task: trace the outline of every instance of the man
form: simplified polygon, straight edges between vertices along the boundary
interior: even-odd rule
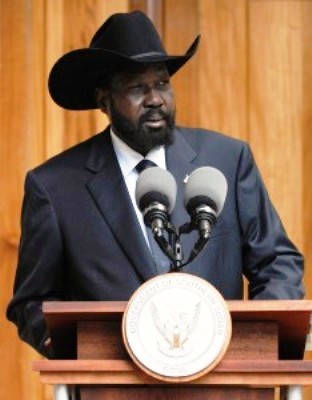
[[[49,78],[49,89],[54,100],[64,108],[78,110],[98,108],[108,115],[111,124],[105,131],[55,157],[27,174],[22,217],[22,231],[19,259],[13,297],[7,312],[8,318],[17,324],[20,336],[45,356],[53,357],[53,349],[49,348],[49,336],[42,314],[42,301],[51,300],[126,300],[143,282],[160,273],[152,258],[142,217],[135,204],[134,193],[137,176],[136,165],[145,158],[170,171],[175,177],[178,187],[177,203],[171,216],[172,223],[178,227],[190,219],[183,203],[185,177],[200,166],[212,166],[222,171],[228,181],[228,193],[224,207],[205,249],[184,271],[200,276],[212,283],[229,300],[242,298],[242,275],[246,276],[249,282],[249,297],[255,299],[298,299],[304,295],[302,283],[303,269],[302,257],[287,237],[268,196],[247,144],[211,131],[175,127],[175,101],[169,78],[195,54],[199,39],[197,37],[185,56],[170,56],[166,54],[156,31],[149,19],[139,11],[127,14],[114,14],[102,25],[93,38],[89,48],[76,50],[66,54],[54,65]],[[185,235],[182,244],[187,255],[194,245],[194,235]]]

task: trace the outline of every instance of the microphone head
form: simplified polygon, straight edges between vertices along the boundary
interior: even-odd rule
[[[171,214],[175,205],[176,199],[177,187],[175,179],[172,174],[168,171],[162,168],[158,167],[152,167],[144,170],[139,176],[137,180],[135,194],[136,202],[140,210],[142,211],[142,206],[141,201],[143,197],[148,198],[151,202],[156,201],[161,203],[165,205],[168,209],[168,213]]]
[[[198,198],[208,199],[212,201],[211,206],[216,209],[217,216],[220,214],[223,208],[227,193],[227,187],[228,189],[227,181],[225,177],[222,172],[215,168],[207,166],[208,167],[201,167],[193,171],[190,175],[185,186],[185,196],[184,203],[186,208],[188,209],[189,204],[195,197]],[[213,203],[214,203],[216,207],[213,207]]]

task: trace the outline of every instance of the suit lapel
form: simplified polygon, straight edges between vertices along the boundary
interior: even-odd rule
[[[126,185],[113,149],[108,129],[103,134],[99,135],[92,144],[88,161],[86,167],[94,173],[92,177],[87,183],[87,188],[98,207],[102,215],[107,222],[115,236],[119,244],[133,264],[138,273],[144,281],[157,274],[147,245],[139,224],[127,190]]]
[[[177,183],[177,199],[175,207],[171,216],[171,221],[175,227],[179,227],[190,220],[190,218],[184,206],[185,181],[187,177],[196,167],[194,164],[197,154],[184,138],[177,132],[174,145],[169,148],[167,152],[167,167],[174,176]],[[193,233],[181,236],[181,240],[182,250],[184,254],[184,259],[188,258],[191,251],[197,238],[196,234]]]
[[[179,226],[189,220],[189,216],[185,209],[184,204],[184,194],[185,180],[188,175],[193,171],[194,167],[192,161],[196,158],[197,154],[194,150],[185,140],[181,135],[177,133],[175,137],[174,145],[169,147],[167,151],[167,166],[168,170],[172,173],[176,180],[177,184],[177,200],[176,205],[172,214],[171,219],[175,226]]]

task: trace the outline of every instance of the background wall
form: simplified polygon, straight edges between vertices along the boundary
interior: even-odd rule
[[[312,251],[309,244],[312,233],[312,186],[309,181],[312,171],[312,144],[309,136],[312,126],[312,0],[148,0],[142,1],[116,0],[0,0],[0,122],[0,258],[1,262],[0,321],[0,357],[2,364],[0,375],[0,399],[19,400],[23,399],[46,400],[52,398],[51,388],[41,385],[37,375],[31,371],[31,362],[39,356],[18,339],[15,327],[6,321],[4,312],[11,295],[15,270],[19,233],[19,220],[25,172],[47,158],[101,130],[108,123],[99,112],[70,112],[59,109],[48,96],[46,83],[49,70],[58,57],[72,49],[87,46],[96,29],[111,13],[133,9],[143,9],[153,19],[162,35],[169,53],[183,54],[198,32],[203,34],[199,52],[173,79],[177,97],[178,120],[181,124],[211,128],[248,141],[251,145],[269,191],[289,234],[306,257],[307,298],[312,298],[311,273]]]

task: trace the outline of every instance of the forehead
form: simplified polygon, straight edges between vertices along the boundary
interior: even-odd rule
[[[168,71],[166,65],[163,63],[156,63],[154,64],[148,64],[132,65],[124,69],[114,72],[110,78],[110,83],[114,84],[125,84],[134,80],[141,79],[154,76],[157,77],[169,77]]]

